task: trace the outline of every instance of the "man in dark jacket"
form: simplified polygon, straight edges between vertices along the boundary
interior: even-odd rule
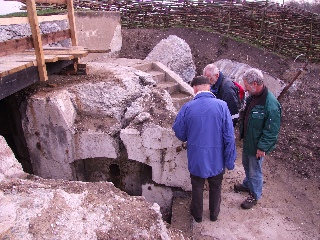
[[[209,184],[209,199],[210,221],[216,221],[220,211],[221,195],[221,186],[225,169],[226,168],[230,170],[234,169],[234,164],[236,157],[236,151],[233,125],[229,111],[225,102],[216,98],[210,91],[209,78],[202,76],[193,78],[191,84],[195,94],[194,99],[183,105],[178,113],[173,125],[173,129],[177,138],[182,141],[187,143],[188,169],[191,177],[192,191],[191,213],[197,223],[202,221],[203,205],[203,191],[206,178]]]
[[[217,98],[222,100],[226,102],[232,118],[233,124],[234,127],[238,121],[239,114],[239,110],[241,106],[241,103],[239,97],[239,90],[237,86],[235,86],[231,79],[223,74],[223,73],[219,71],[218,67],[214,64],[209,64],[204,68],[203,73],[203,75],[209,78],[211,86],[210,90]]]
[[[281,108],[280,104],[272,93],[268,90],[263,81],[263,75],[261,71],[257,69],[248,69],[243,76],[244,88],[249,94],[245,102],[245,106],[244,111],[240,113],[240,138],[243,139],[243,145],[242,162],[245,172],[245,178],[241,184],[235,184],[234,187],[235,192],[249,192],[249,197],[240,205],[244,209],[249,209],[256,205],[258,200],[261,198],[263,185],[262,163],[266,154],[273,150],[277,141],[280,128],[281,116]]]

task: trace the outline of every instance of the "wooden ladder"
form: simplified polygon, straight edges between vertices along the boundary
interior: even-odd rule
[[[44,81],[48,80],[48,76],[46,66],[46,62],[54,62],[60,60],[69,60],[73,59],[75,69],[76,68],[80,57],[86,56],[88,52],[85,48],[79,47],[76,35],[76,30],[74,12],[73,0],[25,0],[24,2],[27,8],[28,17],[22,17],[4,18],[0,19],[0,25],[22,24],[29,23],[32,35],[31,37],[27,37],[0,42],[0,50],[1,48],[0,57],[13,54],[12,57],[18,53],[24,54],[26,56],[27,54],[35,56],[36,61],[14,69],[3,72],[1,76],[3,76],[19,70],[22,68],[32,65],[37,66],[39,74],[40,81]],[[67,14],[61,15],[39,16],[37,14],[36,7],[36,3],[49,3],[59,5],[67,5]],[[41,34],[39,24],[41,22],[59,21],[62,20],[67,20],[69,28],[68,29],[46,34]],[[43,44],[48,44],[60,41],[67,39],[71,39],[72,48],[48,48],[44,49]],[[34,47],[34,51],[30,50]]]

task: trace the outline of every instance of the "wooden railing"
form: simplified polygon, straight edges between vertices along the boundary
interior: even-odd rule
[[[48,80],[48,76],[45,61],[45,55],[43,45],[52,43],[67,39],[71,39],[72,46],[77,46],[76,30],[74,14],[74,9],[73,0],[26,0],[25,2],[27,9],[28,17],[0,18],[0,25],[24,24],[26,23],[30,24],[30,27],[32,35],[29,37],[27,37],[0,42],[0,56],[4,56],[20,52],[34,48],[35,53],[36,57],[36,61],[39,73],[40,81],[44,81]],[[39,4],[47,3],[51,3],[59,5],[67,5],[67,14],[63,15],[39,16],[37,14],[36,7],[36,3]],[[59,21],[60,20],[67,20],[69,27],[68,29],[56,32],[45,34],[41,34],[39,26],[39,22]]]

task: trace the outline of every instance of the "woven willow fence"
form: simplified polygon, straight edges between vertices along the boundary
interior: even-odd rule
[[[84,0],[79,0],[75,2],[75,7],[79,9],[86,9],[108,11],[119,11],[121,15],[122,26],[125,28],[158,28],[181,27],[188,27],[217,32],[222,34],[252,43],[268,51],[274,52],[288,57],[295,58],[299,56],[299,60],[307,60],[310,62],[320,62],[320,15],[309,12],[303,10],[265,1],[246,2],[218,1],[189,1],[185,0],[161,1],[134,1],[100,0],[96,1]]]

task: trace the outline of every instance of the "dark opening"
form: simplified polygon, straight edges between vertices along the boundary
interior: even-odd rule
[[[120,170],[119,165],[115,164],[111,164],[109,167],[110,175],[116,177],[120,176]]]
[[[10,95],[10,96],[0,100],[0,135],[4,137],[8,145],[14,153],[15,157],[21,164],[23,169],[26,173],[33,174],[33,171],[26,142],[24,136],[22,128],[22,122],[20,113],[19,108],[19,103],[17,99],[14,95]]]

